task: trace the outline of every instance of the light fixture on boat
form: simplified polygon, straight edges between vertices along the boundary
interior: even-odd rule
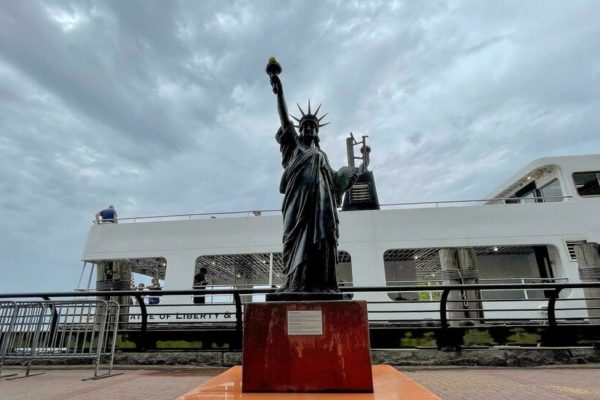
[[[495,246],[491,249],[495,252],[496,252],[500,249],[496,246]]]
[[[419,256],[418,255],[414,255],[413,258],[414,260],[418,260]]]

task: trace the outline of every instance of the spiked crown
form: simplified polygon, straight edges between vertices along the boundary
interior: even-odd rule
[[[308,108],[306,114],[301,107],[297,104],[299,110],[301,114],[301,118],[298,118],[292,115],[291,116],[294,120],[298,122],[298,125],[294,125],[301,130],[303,125],[308,122],[314,123],[317,128],[318,132],[319,128],[329,124],[330,123],[322,123],[320,122],[329,114],[327,113],[318,118],[318,113],[322,105],[319,105],[313,115],[311,108],[310,100],[308,100]]]

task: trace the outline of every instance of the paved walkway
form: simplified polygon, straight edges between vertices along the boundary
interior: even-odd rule
[[[488,400],[503,399],[517,400],[550,399],[560,400],[575,399],[585,400],[600,399],[600,365],[590,368],[572,368],[567,367],[557,368],[541,368],[451,369],[421,370],[413,371],[400,369],[425,387],[444,399],[452,400],[473,399],[484,399]]]
[[[482,368],[425,369],[398,368],[403,372],[442,398],[450,400],[475,399],[499,399],[522,400],[549,399],[576,399],[581,400],[600,399],[600,365],[586,366],[580,367],[522,368],[515,369],[507,368],[486,369]],[[49,369],[45,374],[29,378],[8,381],[4,379],[0,380],[0,400],[169,400],[174,399],[190,391],[225,370],[221,368],[191,368],[185,369],[165,366],[158,369],[135,369],[119,370],[123,375],[95,381],[80,381],[90,375],[92,369]],[[398,400],[404,400],[400,394]]]
[[[45,374],[16,380],[0,380],[0,400],[7,400],[169,400],[177,398],[227,369],[205,369],[175,370],[166,366],[163,370],[114,370],[125,374],[93,381],[80,381],[91,376],[91,369],[62,370],[58,369],[47,370]],[[7,369],[2,373],[14,372]],[[35,372],[39,372],[39,368],[35,368]]]

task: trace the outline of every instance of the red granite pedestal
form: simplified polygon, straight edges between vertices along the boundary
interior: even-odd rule
[[[245,305],[242,392],[373,392],[373,386],[366,301],[305,301],[303,302],[284,302],[254,303]]]

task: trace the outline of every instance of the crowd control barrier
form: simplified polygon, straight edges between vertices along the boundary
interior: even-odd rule
[[[94,368],[93,376],[83,380],[103,378],[116,375],[112,371],[119,318],[119,304],[113,301],[97,300],[60,300],[56,301],[20,301],[16,302],[6,301],[0,302],[0,376],[9,380],[34,376],[42,373],[31,374],[32,361],[44,359],[87,359],[93,362]],[[12,374],[2,375],[2,369],[8,360],[15,360],[26,365],[25,375]],[[101,362],[107,360],[108,367],[106,373],[100,374]]]

